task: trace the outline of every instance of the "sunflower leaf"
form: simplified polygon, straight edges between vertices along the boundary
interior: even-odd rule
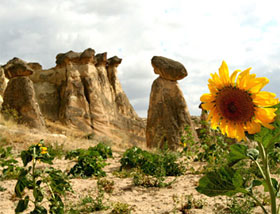
[[[232,166],[241,160],[250,158],[247,155],[248,146],[247,146],[240,144],[234,144],[230,146],[230,151],[228,155],[228,161],[229,166]]]
[[[237,193],[248,193],[244,185],[244,182],[242,177],[240,173],[231,168],[227,167],[221,167],[221,168],[215,171],[211,172],[208,173],[199,180],[199,186],[195,189],[199,192],[206,195],[211,197],[214,196],[222,195],[231,196],[235,195]]]
[[[274,129],[270,129],[263,127],[262,127],[260,132],[255,134],[254,136],[254,140],[258,142],[262,143],[267,152],[274,148],[275,143],[280,142],[280,104],[277,105],[273,107],[276,108],[277,108],[275,120],[272,124],[274,127]]]

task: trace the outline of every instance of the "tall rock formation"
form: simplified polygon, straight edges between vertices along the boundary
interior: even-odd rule
[[[187,105],[182,92],[178,85],[177,81],[187,76],[187,72],[184,66],[179,62],[160,56],[154,56],[152,59],[152,64],[155,73],[160,75],[152,84],[148,114],[146,132],[147,147],[153,147],[162,148],[166,142],[170,149],[175,150],[179,145],[181,136],[184,132],[184,128],[188,125],[195,140],[197,140],[197,135],[191,120],[191,117],[188,110]]]
[[[71,51],[56,55],[56,66],[47,70],[43,70],[41,65],[37,63],[28,63],[25,65],[29,68],[23,72],[11,72],[4,68],[7,77],[13,76],[30,75],[26,77],[34,85],[33,90],[35,98],[39,105],[39,109],[46,120],[58,121],[70,128],[79,129],[87,133],[93,133],[99,136],[105,136],[116,142],[126,142],[136,145],[145,144],[145,121],[137,115],[122,88],[117,76],[117,68],[122,60],[115,56],[107,60],[107,53],[95,54],[94,50],[90,48],[80,53]],[[15,87],[13,82],[10,83]]]
[[[9,114],[13,114],[12,111],[16,111],[18,118],[16,118],[19,123],[25,124],[33,128],[38,128],[40,129],[45,127],[45,123],[43,119],[37,102],[36,102],[34,89],[32,81],[27,77],[33,73],[33,71],[27,64],[27,63],[17,58],[11,60],[3,67],[5,71],[6,77],[10,79],[4,93],[2,108],[2,112],[7,115],[10,116]]]

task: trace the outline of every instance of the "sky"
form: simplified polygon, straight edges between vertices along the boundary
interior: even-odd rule
[[[178,82],[186,100],[191,115],[200,115],[199,106],[201,94],[209,92],[207,85],[211,73],[217,72],[223,60],[227,61],[230,73],[237,69],[244,70],[248,67],[252,67],[251,73],[256,73],[257,77],[267,77],[271,80],[264,90],[276,93],[278,98],[280,94],[279,84],[280,80],[280,16],[279,12],[280,4],[278,0],[238,0],[232,1],[224,0],[95,0],[1,0],[0,15],[0,65],[6,64],[8,60],[17,57],[29,62],[39,62],[45,70],[55,66],[55,58],[58,53],[64,53],[70,50],[81,52],[88,48],[93,48],[97,53],[108,52],[108,57],[117,56],[123,59],[118,68],[118,76],[124,90],[139,116],[146,117],[149,103],[149,97],[152,83],[159,76],[154,73],[151,63],[152,56],[163,56],[180,62],[187,68],[188,76]]]

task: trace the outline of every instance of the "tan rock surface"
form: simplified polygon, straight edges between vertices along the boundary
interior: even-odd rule
[[[160,75],[161,77],[165,79],[174,81],[182,79],[188,75],[187,71],[183,65],[181,63],[165,57],[159,56],[154,56],[151,61],[152,61],[152,65],[155,73]]]
[[[28,77],[21,76],[15,77],[10,80],[4,94],[3,102],[2,107],[2,111],[6,114],[10,114],[14,109],[18,115],[18,123],[25,124],[33,128],[38,128],[40,129],[45,127],[45,123],[42,116],[40,109],[37,102],[36,102],[34,89],[32,81]]]
[[[164,79],[162,77],[158,77],[153,83],[150,96],[150,100],[148,114],[146,132],[146,136],[147,146],[150,147],[162,148],[166,142],[169,148],[174,150],[178,147],[184,128],[188,125],[195,140],[197,141],[197,135],[191,120],[191,117],[188,110],[187,105],[182,92],[177,82]]]

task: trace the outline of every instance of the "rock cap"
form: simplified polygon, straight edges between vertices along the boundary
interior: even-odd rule
[[[173,81],[180,80],[187,76],[188,74],[186,69],[184,66],[184,65],[177,61],[161,56],[154,56],[151,61],[152,65],[154,69],[155,74],[159,74],[164,79]]]
[[[32,75],[34,71],[33,70],[26,62],[16,57],[11,60],[7,62],[7,64],[3,66],[3,67],[5,74],[6,78],[11,79],[15,77],[22,76],[28,76]]]

